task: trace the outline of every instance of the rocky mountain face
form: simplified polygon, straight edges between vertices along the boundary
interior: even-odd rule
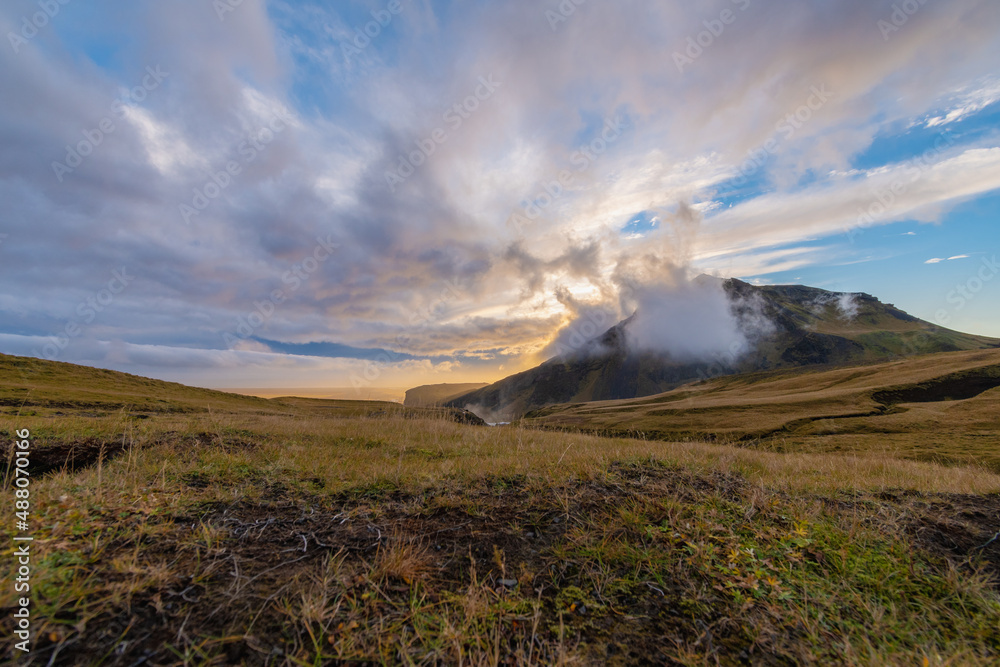
[[[534,368],[509,377],[488,386],[450,399],[446,405],[472,410],[488,421],[508,421],[535,409],[553,404],[633,398],[660,393],[690,382],[720,376],[793,367],[859,365],[930,353],[1000,347],[1000,340],[957,332],[920,320],[868,294],[842,294],[800,285],[756,286],[734,279],[722,282],[732,313],[749,342],[748,349],[697,360],[679,359],[667,352],[642,349],[632,343],[630,335],[636,315],[616,324],[601,335],[574,350],[568,350]]]

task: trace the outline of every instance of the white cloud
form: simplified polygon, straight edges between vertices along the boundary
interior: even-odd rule
[[[922,170],[909,163],[888,166],[861,179],[847,178],[832,179],[794,192],[781,192],[762,196],[722,212],[706,221],[704,233],[698,239],[698,254],[727,251],[734,253],[801,242],[835,234],[863,234],[867,228],[905,219],[937,220],[944,210],[971,197],[1000,188],[1000,148],[967,150],[956,155],[943,157]]]
[[[933,159],[917,180],[907,180],[912,165],[890,164],[855,170],[851,159],[885,129],[918,117],[947,124],[996,100],[1000,23],[991,0],[958,0],[930,5],[887,45],[873,26],[893,0],[841,0],[832,12],[810,3],[754,4],[682,75],[671,57],[708,18],[701,3],[587,3],[554,35],[534,2],[413,4],[354,62],[346,63],[339,46],[355,26],[334,10],[246,0],[221,23],[199,0],[159,3],[135,0],[126,26],[100,3],[86,6],[108,35],[143,34],[117,43],[120,63],[163,62],[171,84],[128,113],[127,127],[107,138],[85,165],[58,185],[48,164],[108,109],[117,87],[135,85],[134,75],[65,56],[83,51],[51,32],[17,57],[0,53],[0,88],[19,91],[0,108],[0,196],[5,206],[2,318],[9,331],[43,332],[63,325],[80,299],[122,261],[138,272],[129,294],[104,313],[93,335],[152,345],[153,351],[125,346],[121,361],[157,372],[235,374],[287,363],[258,349],[211,351],[276,289],[286,292],[261,333],[286,342],[331,341],[366,347],[394,346],[405,335],[407,350],[433,355],[498,349],[530,354],[548,340],[566,310],[553,293],[562,284],[581,297],[615,299],[614,273],[624,257],[647,254],[734,276],[784,271],[843,258],[814,240],[858,227],[859,209],[868,209],[888,190],[893,197],[870,225],[905,219],[936,220],[954,204],[1000,187],[1000,148],[959,143]],[[223,165],[246,132],[291,109],[300,115],[293,127],[259,155],[190,226],[181,226],[176,207]],[[504,85],[442,143],[395,197],[385,185],[384,172],[444,123],[442,114],[492,72]],[[668,220],[682,200],[710,218],[699,226],[623,238],[619,230],[641,210]],[[781,139],[758,172],[764,194],[747,187],[725,203],[716,192],[754,151],[773,138]],[[506,222],[525,200],[535,199],[568,168],[573,182],[520,233]],[[343,248],[293,290],[285,278],[330,234]],[[579,171],[573,153],[598,138],[604,119],[627,117],[628,128]],[[776,125],[806,105],[812,86],[827,86],[831,99],[788,135]],[[438,316],[424,317],[448,282],[464,285]],[[516,265],[506,255],[515,239],[533,256]],[[335,375],[352,368],[313,360],[310,367]],[[12,25],[21,18],[5,5],[0,20]],[[781,38],[761,41],[779,22]],[[798,187],[808,173],[821,175],[810,186]],[[940,90],[958,89],[942,103]]]
[[[1000,79],[992,79],[980,84],[968,87],[952,96],[950,109],[942,115],[938,115],[927,119],[924,125],[929,128],[943,126],[960,121],[1000,101]]]
[[[945,258],[939,258],[935,257],[925,261],[924,264],[935,264],[947,261],[959,260],[962,259],[969,258],[969,255],[962,254]]]
[[[125,106],[126,119],[140,131],[148,159],[163,175],[176,175],[182,169],[199,169],[206,170],[210,168],[210,163],[189,145],[182,132],[172,127],[167,122],[157,119],[149,110],[139,107]]]

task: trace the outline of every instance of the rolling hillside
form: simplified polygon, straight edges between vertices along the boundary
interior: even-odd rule
[[[529,412],[522,421],[527,426],[666,440],[704,439],[787,452],[839,452],[892,454],[917,460],[982,465],[1000,472],[1000,349],[927,355],[888,363],[823,371],[801,369],[714,378],[656,395],[636,399],[555,405]]]
[[[93,416],[101,416],[120,411],[146,417],[159,413],[189,414],[210,412],[271,415],[285,417],[335,413],[345,416],[392,413],[411,415],[448,414],[461,421],[479,422],[477,418],[459,409],[405,409],[397,403],[385,401],[339,400],[287,397],[265,398],[192,387],[119,372],[66,363],[0,354],[0,411],[9,414],[43,414],[53,416],[81,410]]]

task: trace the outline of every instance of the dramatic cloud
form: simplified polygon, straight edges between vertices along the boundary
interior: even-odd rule
[[[636,318],[629,328],[630,341],[637,349],[667,353],[677,361],[704,361],[723,356],[738,357],[751,349],[748,334],[735,316],[729,298],[717,283],[705,282],[685,284],[664,290],[658,285],[641,288],[635,295],[637,305]]]
[[[326,4],[283,0],[67,3],[43,26],[31,26],[37,2],[12,0],[0,7],[0,91],[0,198],[0,350],[99,365],[218,386],[403,385],[425,372],[448,381],[490,380],[536,363],[560,343],[639,311],[636,328],[647,343],[693,356],[746,343],[716,288],[689,282],[699,273],[766,279],[777,272],[856,261],[879,227],[901,221],[950,225],[949,213],[1000,188],[1000,145],[994,121],[1000,89],[1000,7],[991,0],[928,3],[892,31],[893,1],[766,2],[751,0],[587,2],[565,13],[567,3],[424,1]],[[712,334],[689,336],[682,321]]]

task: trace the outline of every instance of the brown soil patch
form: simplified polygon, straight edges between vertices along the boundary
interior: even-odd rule
[[[89,621],[84,632],[54,641],[39,636],[32,657],[40,664],[75,665],[80,656],[107,656],[103,662],[116,665],[173,664],[181,659],[165,647],[184,645],[188,638],[218,636],[226,664],[286,665],[286,648],[296,640],[294,620],[275,611],[281,598],[298,599],[326,558],[343,558],[345,565],[335,584],[337,591],[358,598],[371,595],[370,609],[388,615],[401,613],[417,590],[430,602],[441,602],[478,582],[500,598],[515,595],[540,602],[539,638],[537,662],[552,663],[558,656],[546,652],[562,622],[568,641],[592,664],[665,664],[680,646],[706,649],[724,664],[785,665],[795,661],[746,640],[723,606],[702,608],[696,617],[680,603],[692,593],[689,582],[653,582],[605,596],[594,588],[580,562],[560,558],[554,548],[574,540],[574,531],[584,526],[592,530],[629,501],[658,499],[695,504],[709,495],[744,502],[752,491],[741,478],[719,473],[701,476],[674,469],[614,466],[609,477],[541,493],[519,478],[488,479],[476,488],[416,495],[372,492],[320,498],[292,496],[276,487],[265,501],[206,505],[187,516],[164,519],[171,532],[143,551],[146,561],[168,563],[172,578],[162,584],[136,593],[125,606]],[[957,560],[979,555],[988,568],[1000,575],[1000,540],[980,549],[1000,523],[1000,497],[888,495],[832,503],[847,515],[855,505],[883,504],[900,517],[915,546]],[[384,553],[402,545],[413,545],[415,581],[392,575],[372,578]],[[514,613],[506,620],[499,641],[502,655],[522,643],[531,617]],[[558,597],[567,585],[578,586],[589,599],[614,611],[597,615],[583,603],[567,610]],[[217,544],[193,550],[189,537],[207,524],[217,533]],[[108,570],[100,576],[125,584],[129,576]],[[388,663],[402,662],[403,655],[385,655]],[[624,536],[611,531],[604,538],[612,541]],[[135,548],[123,541],[119,554]],[[105,560],[118,555],[110,548]]]

